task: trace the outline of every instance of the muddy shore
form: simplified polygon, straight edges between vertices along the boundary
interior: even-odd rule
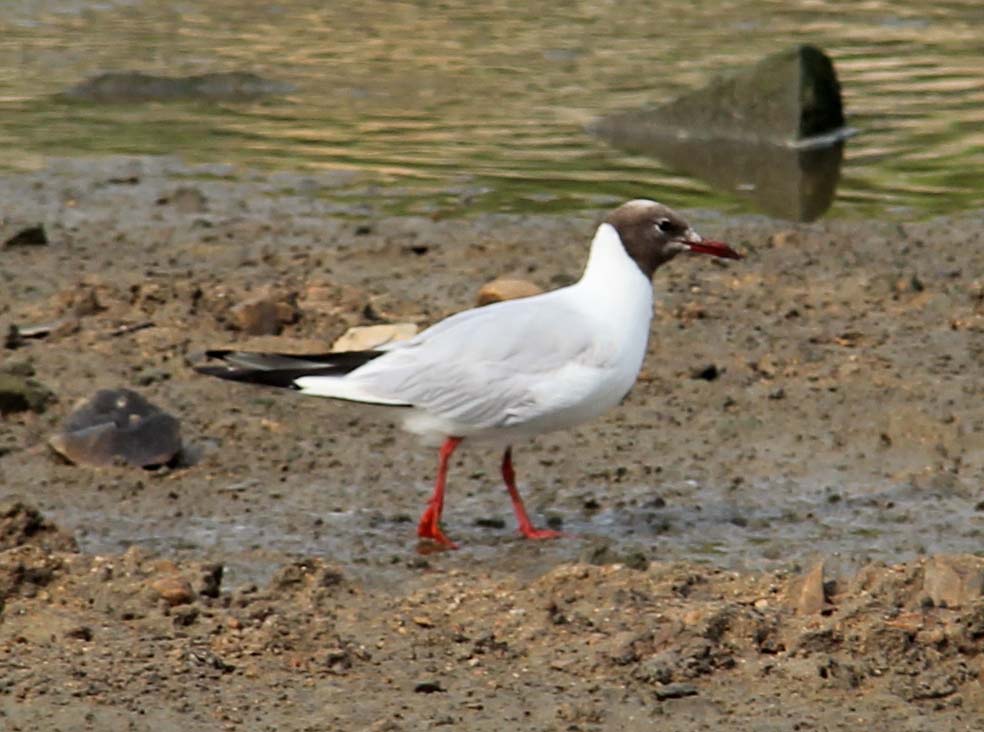
[[[565,539],[535,545],[517,539],[493,451],[462,449],[452,468],[445,528],[463,549],[425,555],[415,543],[414,522],[429,492],[435,456],[379,418],[356,408],[202,378],[187,366],[190,353],[220,345],[321,349],[352,325],[409,321],[424,325],[472,304],[479,286],[498,276],[520,277],[550,289],[578,277],[597,216],[467,215],[442,220],[374,217],[371,181],[356,198],[350,174],[263,175],[161,159],[56,161],[42,171],[0,178],[4,240],[22,228],[42,223],[48,242],[0,248],[0,328],[55,324],[45,336],[14,339],[0,353],[0,368],[27,371],[55,396],[43,411],[16,411],[0,420],[0,687],[0,729],[411,730],[441,726],[468,729],[652,729],[984,729],[982,563],[976,559],[984,527],[984,253],[981,212],[928,221],[838,221],[801,225],[694,210],[686,214],[702,233],[731,241],[749,256],[739,264],[680,258],[656,275],[657,306],[644,374],[624,405],[597,423],[516,447],[521,488],[537,521],[564,528]],[[181,420],[185,449],[177,465],[151,470],[66,465],[46,444],[76,403],[101,388],[133,388]],[[262,300],[280,307],[276,336],[244,334],[241,304]]]

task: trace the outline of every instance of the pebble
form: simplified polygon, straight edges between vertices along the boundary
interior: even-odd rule
[[[1,248],[9,248],[23,246],[40,246],[47,245],[49,242],[46,232],[42,224],[37,224],[22,228],[13,233],[4,232],[5,236]]]
[[[686,683],[672,683],[659,686],[654,689],[654,694],[659,701],[665,700],[682,698],[698,694],[698,689],[694,684]]]
[[[179,575],[170,575],[160,578],[151,583],[150,587],[171,607],[190,603],[194,598],[194,594],[190,583],[183,577]]]
[[[250,335],[277,335],[282,332],[284,325],[291,324],[299,319],[300,313],[291,297],[281,297],[270,295],[263,295],[238,303],[229,310],[230,323],[234,329],[238,330]]]
[[[802,576],[791,581],[786,594],[787,603],[793,607],[798,614],[805,615],[812,615],[820,613],[825,603],[825,595],[823,583],[824,571],[824,561],[820,560]]]
[[[479,290],[476,301],[477,306],[482,306],[502,301],[528,297],[543,293],[542,289],[533,283],[525,280],[518,279],[500,278],[487,283]]]
[[[190,214],[206,212],[208,208],[206,196],[196,187],[181,186],[168,196],[158,200],[158,205],[169,204],[182,213]]]
[[[721,375],[722,371],[716,364],[711,363],[693,368],[691,371],[691,378],[696,379],[710,381],[714,381]]]
[[[419,327],[413,323],[395,323],[353,327],[348,330],[332,344],[332,352],[360,351],[375,349],[392,342],[407,340],[416,335]]]

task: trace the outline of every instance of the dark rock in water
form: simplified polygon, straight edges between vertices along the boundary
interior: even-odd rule
[[[99,466],[119,464],[141,467],[169,464],[181,449],[180,422],[130,389],[101,390],[75,410],[67,419],[61,431],[50,438],[49,445],[72,463]]]
[[[602,119],[595,128],[604,137],[680,137],[704,139],[730,139],[785,144],[832,133],[842,129],[845,125],[838,81],[831,60],[820,50],[811,46],[798,46],[768,57],[750,67],[713,81],[706,87],[686,94],[663,106],[644,108],[613,115]]]
[[[0,415],[26,411],[41,413],[54,398],[54,394],[44,386],[28,375],[3,369],[0,373]]]
[[[659,107],[649,107],[612,115],[597,122],[591,130],[615,146],[662,159],[667,165],[705,181],[719,190],[736,192],[751,198],[757,207],[777,217],[811,222],[831,206],[837,185],[846,133],[838,82],[830,59],[812,46],[799,46],[769,57],[755,65]]]
[[[73,537],[59,529],[56,525],[46,518],[35,508],[18,501],[0,504],[0,551],[5,551],[12,548],[28,544],[39,547],[49,552],[58,551],[76,552],[78,548]]]
[[[2,248],[9,248],[23,246],[40,246],[49,244],[46,232],[42,224],[36,224],[21,228],[13,233],[0,229],[0,236],[3,240]]]
[[[164,77],[130,71],[126,72],[108,72],[80,83],[64,92],[62,96],[70,100],[104,102],[159,101],[194,99],[225,101],[246,100],[264,96],[290,93],[295,89],[292,85],[263,78],[250,72],[223,72],[181,77]]]

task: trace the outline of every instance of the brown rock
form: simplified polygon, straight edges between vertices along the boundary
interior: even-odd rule
[[[253,335],[278,335],[282,330],[284,325],[296,322],[300,315],[293,296],[262,295],[242,302],[232,307],[229,311],[230,323],[234,329]]]
[[[335,341],[332,347],[332,352],[371,350],[395,341],[409,340],[419,331],[417,325],[413,323],[396,323],[367,326],[360,326],[351,328]]]
[[[194,594],[190,582],[180,575],[167,575],[152,582],[150,586],[161,598],[171,606],[176,606],[190,603],[194,598]]]
[[[984,559],[970,555],[935,555],[927,561],[924,568],[923,591],[937,606],[956,607],[972,604],[984,594]]]
[[[823,609],[825,602],[824,579],[824,561],[820,560],[802,576],[791,581],[786,592],[786,602],[800,615],[810,615],[817,614]]]
[[[541,288],[526,280],[502,278],[494,280],[484,285],[479,291],[476,302],[478,306],[482,306],[502,301],[527,297],[539,294],[543,292]]]

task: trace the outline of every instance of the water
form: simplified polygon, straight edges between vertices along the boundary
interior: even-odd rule
[[[367,199],[377,212],[455,215],[465,210],[528,211],[595,209],[618,199],[647,195],[677,205],[746,212],[755,208],[738,190],[715,190],[646,156],[623,153],[586,134],[583,126],[604,113],[670,100],[724,70],[751,62],[794,43],[814,43],[830,53],[840,74],[849,124],[862,132],[847,144],[837,198],[828,215],[912,218],[979,207],[984,199],[984,74],[981,69],[984,8],[977,0],[908,3],[815,1],[811,2],[592,2],[534,5],[512,0],[372,3],[363,5],[307,0],[255,3],[225,0],[6,0],[0,10],[0,170],[39,168],[49,156],[176,153],[189,162],[231,162],[240,169],[353,170],[363,174],[323,195]],[[72,105],[51,96],[97,73],[132,69],[170,76],[242,69],[294,84],[297,90],[285,97],[238,103],[141,103],[122,105]]]

